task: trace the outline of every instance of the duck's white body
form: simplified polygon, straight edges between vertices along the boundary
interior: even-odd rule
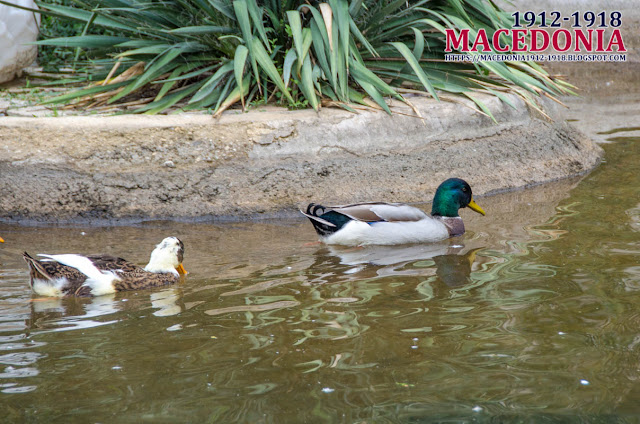
[[[55,255],[42,254],[37,255],[46,258],[42,261],[53,261],[76,269],[87,277],[82,285],[90,287],[91,295],[98,296],[116,292],[113,283],[120,280],[114,271],[102,271],[96,267],[92,261],[85,256],[76,254],[67,254]],[[48,296],[64,296],[63,289],[72,282],[65,277],[59,277],[53,287],[47,287],[47,281],[42,279],[34,280],[33,289],[37,294]]]
[[[426,243],[438,241],[446,239],[450,237],[449,231],[445,224],[439,220],[430,217],[426,217],[418,221],[400,222],[374,222],[370,223],[353,220],[349,222],[339,231],[323,238],[324,243],[349,246],[380,245],[390,245],[414,243]]]

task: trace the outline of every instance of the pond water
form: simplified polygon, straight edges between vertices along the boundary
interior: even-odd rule
[[[0,409],[8,422],[241,422],[245,423],[583,422],[637,422],[640,405],[640,139],[621,138],[605,147],[607,161],[584,179],[558,182],[522,191],[477,199],[487,213],[486,218],[463,209],[468,234],[436,245],[371,248],[330,248],[315,242],[317,237],[306,219],[213,225],[154,222],[128,227],[27,227],[0,225],[0,234],[7,242],[0,246]],[[181,285],[90,299],[43,299],[31,294],[22,253],[114,253],[144,265],[153,246],[169,234],[180,237],[186,245],[185,266],[190,273]]]

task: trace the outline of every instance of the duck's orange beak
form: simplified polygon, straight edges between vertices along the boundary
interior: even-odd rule
[[[485,211],[472,199],[471,200],[467,206],[472,210],[483,215],[484,216],[486,215]]]
[[[0,243],[4,243],[4,241],[0,236]]]
[[[179,264],[176,268],[176,269],[180,275],[187,275],[188,273],[185,268],[184,268],[182,264]]]

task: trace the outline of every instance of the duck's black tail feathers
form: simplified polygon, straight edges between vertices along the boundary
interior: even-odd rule
[[[341,229],[351,218],[333,210],[329,207],[322,206],[314,203],[310,203],[305,212],[301,210],[301,213],[308,217],[319,235],[324,237],[334,233]]]

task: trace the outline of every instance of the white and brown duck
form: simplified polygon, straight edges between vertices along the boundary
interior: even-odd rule
[[[177,237],[167,237],[152,251],[148,265],[143,268],[124,259],[109,255],[99,254],[91,255],[67,254],[52,255],[46,254],[40,254],[44,259],[36,259],[25,252],[23,256],[30,269],[30,284],[33,291],[42,296],[98,296],[128,290],[136,290],[176,283],[187,273],[182,264],[184,253],[184,244]]]

